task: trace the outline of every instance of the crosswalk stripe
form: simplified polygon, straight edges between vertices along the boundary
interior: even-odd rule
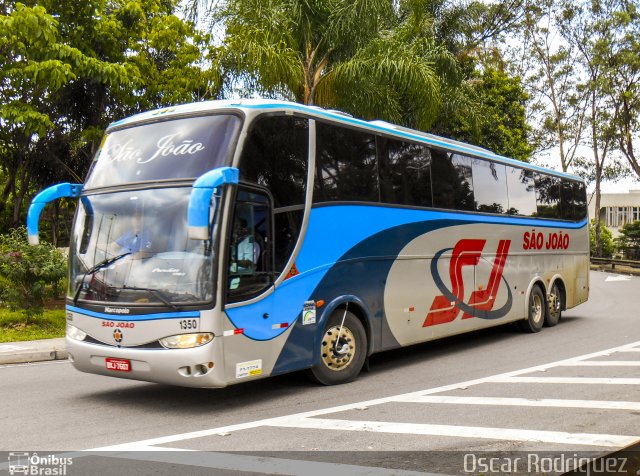
[[[504,377],[499,376],[489,379],[490,382],[495,383],[544,383],[567,384],[593,384],[616,385],[640,385],[640,378],[617,378],[587,377],[526,377],[516,376],[512,377],[508,376]]]
[[[634,349],[640,352],[640,340],[628,344],[571,358],[508,372],[488,377],[482,377],[466,381],[449,384],[438,387],[412,392],[402,395],[396,395],[351,403],[308,411],[282,417],[276,417],[252,421],[220,427],[208,428],[182,433],[169,435],[121,444],[92,449],[87,451],[126,451],[131,448],[135,448],[139,445],[149,446],[162,445],[179,441],[183,441],[256,428],[263,426],[275,426],[283,418],[310,418],[359,408],[385,404],[393,401],[401,397],[408,397],[422,395],[431,395],[488,383],[504,382],[508,383],[515,382],[519,375],[528,374],[533,372],[544,371],[561,366],[569,362],[582,361],[610,355],[614,353]],[[572,381],[569,383],[584,383]],[[543,382],[548,383],[548,379]]]
[[[574,366],[585,367],[636,367],[640,366],[640,361],[596,361],[590,360],[592,361],[582,361],[568,362],[561,365],[562,366],[569,366],[576,367]]]
[[[399,397],[395,402],[410,403],[419,403],[471,405],[513,406],[534,407],[572,408],[593,409],[630,410],[640,411],[640,402],[622,401],[575,400],[555,399],[538,399],[495,397],[466,397],[454,396],[425,395],[421,396]]]
[[[442,436],[486,439],[579,445],[606,447],[622,447],[636,442],[640,437],[636,436],[545,431],[518,429],[425,424],[388,422],[370,421],[357,421],[333,419],[303,418],[282,418],[269,425],[278,427],[325,430],[354,431],[433,436]]]

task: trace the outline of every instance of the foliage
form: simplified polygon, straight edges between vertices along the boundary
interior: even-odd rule
[[[476,102],[477,117],[471,117],[465,114],[463,110],[454,108],[440,118],[435,128],[436,132],[453,134],[457,139],[481,145],[501,155],[523,161],[528,162],[533,150],[529,142],[531,129],[526,120],[526,104],[528,97],[517,77],[511,77],[503,71],[486,66],[482,73],[476,78],[473,88],[469,88],[467,95]]]
[[[616,247],[612,236],[612,232],[608,228],[602,224],[600,224],[600,237],[602,249],[601,257],[611,257],[615,251]],[[598,256],[596,249],[596,241],[595,224],[594,220],[591,220],[590,227],[590,251],[592,256]]]
[[[256,92],[270,96],[282,97],[304,103],[339,108],[366,118],[379,118],[424,128],[429,127],[437,115],[441,102],[441,90],[444,84],[453,84],[457,80],[455,60],[451,53],[434,39],[431,19],[425,15],[427,0],[401,1],[397,7],[387,0],[319,0],[308,2],[281,0],[262,2],[255,0],[231,0],[225,3],[219,17],[226,29],[220,58],[216,65],[226,73],[227,87],[242,85],[249,94]]]
[[[26,0],[24,5],[12,0],[5,2],[5,14],[0,16],[0,76],[0,229],[20,223],[26,207],[27,197],[45,186],[61,181],[82,182],[104,130],[110,122],[141,111],[216,96],[218,83],[212,73],[200,68],[210,53],[210,36],[198,33],[191,23],[183,21],[173,14],[175,3],[171,0],[91,0],[80,2],[68,0]],[[45,209],[42,228],[56,242],[61,229],[68,229],[75,203],[62,201]]]
[[[59,283],[66,275],[66,260],[63,254],[51,244],[43,244],[36,246],[30,246],[26,238],[26,230],[23,226],[12,230],[8,233],[0,236],[0,276],[6,284],[0,289],[0,299],[12,310],[20,309],[28,322],[35,316],[41,315],[43,311],[45,298],[60,289]]]
[[[563,17],[563,6],[573,0],[543,0],[529,5],[523,22],[522,39],[525,46],[522,52],[524,65],[523,77],[532,98],[530,109],[535,119],[534,144],[538,152],[556,151],[561,169],[566,172],[573,164],[583,137],[587,104],[588,91],[581,82],[580,57],[575,44],[560,40],[559,30],[567,34],[567,19]]]
[[[620,249],[624,249],[629,254],[637,255],[640,250],[640,221],[634,221],[623,225],[619,230],[620,234],[616,239],[616,243]]]

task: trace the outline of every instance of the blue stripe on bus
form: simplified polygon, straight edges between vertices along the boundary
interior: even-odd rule
[[[160,313],[136,315],[122,314],[113,314],[101,313],[67,305],[65,310],[73,312],[107,320],[120,321],[140,321],[164,319],[191,318],[200,317],[200,311],[186,311],[176,312]]]
[[[472,224],[493,224],[505,226],[520,226],[538,228],[582,229],[588,224],[587,219],[577,223],[554,221],[545,221],[527,218],[502,217],[427,210],[390,208],[362,205],[336,205],[318,207],[311,210],[311,214],[303,245],[295,264],[301,274],[283,282],[274,293],[257,302],[226,309],[227,315],[236,328],[243,328],[245,336],[258,341],[273,339],[287,330],[272,325],[286,323],[291,327],[300,316],[303,302],[311,299],[312,293],[339,262],[354,259],[361,262],[367,258],[392,262],[407,243],[420,235],[440,228]],[[260,318],[265,314],[271,316],[268,320]],[[361,267],[368,267],[360,262]]]

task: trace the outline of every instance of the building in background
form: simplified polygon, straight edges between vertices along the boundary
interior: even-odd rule
[[[620,236],[619,230],[624,224],[640,220],[640,190],[631,190],[627,193],[601,193],[600,216],[601,222],[612,231],[614,237]],[[595,196],[591,194],[589,202],[589,217],[595,218]]]

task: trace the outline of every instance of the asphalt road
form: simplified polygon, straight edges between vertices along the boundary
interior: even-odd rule
[[[343,473],[364,474],[358,468],[394,468],[398,471],[427,471],[432,473],[479,472],[478,458],[510,451],[597,454],[608,453],[640,439],[640,351],[640,278],[592,272],[590,301],[565,313],[559,326],[532,335],[521,333],[510,325],[380,354],[371,358],[371,369],[349,385],[323,388],[306,380],[303,374],[293,374],[217,390],[177,388],[77,373],[67,362],[58,362],[0,367],[0,451],[74,451],[100,448],[116,451],[171,449],[212,451],[215,458],[195,460],[192,452],[190,475],[217,469],[216,474],[263,473],[326,474],[328,466],[284,470],[294,460],[315,460],[336,465]],[[184,453],[173,459],[156,452],[129,454],[126,467],[161,474],[190,456]],[[112,457],[94,457],[93,468],[115,468]],[[463,462],[464,453],[473,455]],[[237,451],[246,454],[237,460]]]

